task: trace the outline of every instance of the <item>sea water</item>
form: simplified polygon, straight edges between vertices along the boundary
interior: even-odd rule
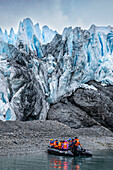
[[[56,169],[61,170],[113,170],[113,151],[109,150],[105,151],[105,150],[101,151],[98,151],[94,152],[92,157],[67,157],[61,156],[49,155],[46,153],[41,153],[25,155],[7,156],[0,156],[0,170],[58,170]]]

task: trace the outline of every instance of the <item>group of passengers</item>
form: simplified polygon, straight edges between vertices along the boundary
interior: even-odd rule
[[[79,137],[75,137],[75,139],[68,138],[70,139],[68,141],[66,140],[59,141],[57,140],[50,139],[50,147],[53,148],[59,149],[62,150],[66,150],[76,148],[81,148],[82,150],[82,147],[78,138]]]

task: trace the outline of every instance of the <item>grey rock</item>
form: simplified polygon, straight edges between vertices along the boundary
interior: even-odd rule
[[[72,105],[71,102],[64,103],[60,102],[52,106],[48,113],[48,119],[53,120],[58,120],[60,122],[64,123],[72,128],[89,127],[93,125],[99,124],[95,121],[95,120],[86,114],[83,110],[78,107]]]
[[[91,81],[87,84],[92,85],[97,88],[97,90],[81,88],[77,89],[72,95],[68,97],[63,99],[59,102],[57,104],[51,105],[51,107],[48,113],[48,119],[53,120],[57,120],[68,125],[69,126],[75,128],[86,127],[90,127],[94,125],[98,125],[103,126],[107,128],[112,131],[113,131],[113,96],[111,91],[113,90],[113,86],[107,86],[105,87],[101,85],[101,84],[94,81]]]

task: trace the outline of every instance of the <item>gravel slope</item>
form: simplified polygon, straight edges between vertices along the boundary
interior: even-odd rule
[[[63,124],[56,121],[49,121],[51,120],[45,121],[41,121],[37,120],[39,121],[30,121],[26,122],[16,121],[12,122],[10,121],[4,122],[0,121],[0,155],[22,154],[33,153],[46,151],[49,143],[49,139],[51,138],[58,139],[68,139],[69,137],[73,138],[76,136],[78,136],[80,140],[83,147],[93,151],[97,149],[113,149],[113,133],[110,131],[101,126],[96,126],[89,128],[72,129],[66,125]]]

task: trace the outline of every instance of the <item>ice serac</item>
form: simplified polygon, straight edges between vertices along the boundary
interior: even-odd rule
[[[26,19],[24,19],[23,22],[20,22],[19,27],[18,33],[17,36],[17,40],[16,45],[17,47],[22,49],[26,51],[27,52],[29,51],[28,48],[33,51],[34,49],[33,45],[32,40],[34,33],[33,22],[28,18]]]
[[[0,29],[0,40],[3,40],[3,32],[1,28]]]
[[[8,43],[11,44],[15,45],[16,41],[16,34],[14,32],[13,28],[11,28],[9,38],[8,39]]]
[[[4,36],[4,40],[7,44],[8,40],[8,35],[7,30],[5,30]]]
[[[36,35],[39,41],[42,42],[43,42],[42,37],[41,29],[40,28],[38,22],[35,26],[34,24],[34,28],[36,32]]]
[[[35,55],[36,53],[39,58],[43,57],[41,50],[41,44],[45,44],[50,42],[52,40],[56,33],[57,32],[53,31],[46,26],[42,28],[42,33],[39,27],[39,24],[33,25],[33,21],[32,23],[31,19],[27,18],[23,20],[23,22],[20,22],[19,26],[19,30],[17,36],[16,47],[20,48],[20,46],[22,50],[26,52],[27,52],[28,54],[30,49]]]
[[[51,42],[54,37],[57,33],[58,32],[51,30],[53,29],[48,29],[50,28],[46,25],[42,27],[42,38],[43,44],[46,44]]]
[[[34,54],[40,54],[37,51],[38,48],[40,52],[39,46],[41,45],[39,44],[45,44],[50,43],[52,39],[53,39],[57,32],[51,29],[50,30],[48,26],[44,26],[41,31],[38,22],[35,26],[33,23],[31,19],[29,18],[27,18],[20,22],[18,31],[17,35],[14,31],[12,27],[8,36],[6,29],[4,33],[3,32],[1,28],[0,29],[0,40],[13,45],[18,48],[22,51],[28,53],[28,54],[32,52],[30,51],[34,52]],[[39,55],[39,58],[43,57],[43,55],[41,56]],[[34,41],[37,39],[37,43]],[[35,36],[35,40],[34,39]]]
[[[110,32],[113,31],[113,27],[110,26],[110,25],[106,27],[104,26],[95,26],[93,23],[89,29],[89,32],[93,32],[92,33],[96,32],[96,33],[100,32],[106,35]]]

